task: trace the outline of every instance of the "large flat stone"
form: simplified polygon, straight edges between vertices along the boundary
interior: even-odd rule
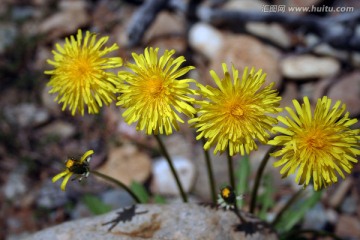
[[[90,240],[97,239],[123,239],[125,240],[132,239],[197,239],[215,240],[238,239],[277,239],[277,235],[272,231],[263,223],[249,215],[245,216],[249,223],[239,225],[239,221],[233,212],[220,210],[195,204],[181,204],[164,205],[146,204],[137,205],[135,212],[139,213],[145,211],[147,213],[137,214],[129,221],[118,223],[111,231],[107,231],[112,224],[104,226],[102,224],[108,222],[118,217],[117,212],[124,210],[114,211],[104,215],[64,223],[44,230],[36,233],[26,238],[30,240],[45,240],[52,239],[56,240],[71,239],[71,240],[82,239]],[[234,230],[236,228],[241,230]]]

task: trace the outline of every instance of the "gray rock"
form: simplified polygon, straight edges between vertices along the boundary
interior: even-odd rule
[[[10,173],[6,182],[4,186],[3,187],[3,192],[5,196],[6,199],[10,200],[14,200],[19,197],[26,193],[27,189],[28,189],[26,184],[25,175],[26,169],[21,167]]]
[[[359,96],[360,88],[360,71],[355,71],[344,76],[337,80],[335,84],[330,87],[328,94],[329,98],[333,99],[334,103],[339,100],[346,104],[347,109],[350,113],[350,116],[356,116],[360,114],[360,94]]]
[[[189,42],[190,46],[207,57],[211,59],[215,58],[218,53],[221,49],[224,44],[224,40],[222,35],[221,34],[221,33],[211,26],[207,24],[203,23],[196,23],[198,24],[194,24],[190,30],[189,35]]]
[[[34,7],[26,6],[16,6],[12,9],[11,14],[12,12],[12,19],[16,21],[23,21],[30,18],[35,16],[36,15],[36,11]]]
[[[323,78],[330,77],[334,76],[339,73],[340,69],[340,65],[339,61],[335,60],[334,58],[326,57],[317,57],[312,55],[306,54],[307,55],[302,55],[289,57],[282,60],[280,65],[283,75],[286,77],[294,79],[319,78]]]
[[[37,106],[32,103],[24,103],[14,106],[6,106],[4,109],[4,113],[7,120],[13,123],[16,123],[18,126],[23,127],[37,126],[45,122],[49,119],[49,113],[44,109]]]
[[[239,226],[239,221],[234,213],[227,211],[217,210],[194,204],[152,205],[145,205],[141,204],[136,207],[135,212],[147,212],[142,214],[136,214],[130,221],[118,223],[111,231],[107,231],[111,225],[103,226],[104,223],[109,222],[118,217],[117,211],[96,217],[88,218],[80,220],[68,222],[62,224],[39,232],[29,236],[25,239],[33,240],[52,239],[85,239],[89,240],[96,239],[119,239],[128,240],[145,239],[204,239],[208,240],[243,239],[277,239],[277,235],[254,218],[250,216],[246,216],[249,225],[257,227],[252,233],[247,233],[243,230],[236,232],[234,226]],[[240,227],[244,227],[246,225],[241,223]]]
[[[66,193],[67,192],[61,191],[59,186],[60,182],[59,182],[55,184],[49,179],[48,181],[45,181],[40,189],[36,202],[39,207],[42,207],[50,209],[63,206],[64,205],[68,202],[68,199]]]
[[[310,229],[319,230],[323,229],[323,228],[327,221],[327,215],[323,206],[321,203],[318,203],[305,214],[303,226],[304,229]]]
[[[59,120],[57,121],[55,121],[41,128],[40,133],[44,136],[55,136],[61,139],[62,140],[67,139],[73,136],[76,132],[76,127],[73,125],[69,123]]]
[[[128,206],[134,203],[134,201],[130,195],[125,191],[120,189],[111,189],[102,193],[100,197],[103,203],[109,205],[114,209],[122,208],[123,207]]]
[[[16,27],[14,24],[6,23],[1,23],[0,26],[0,53],[3,53],[6,48],[7,47],[11,45],[18,34],[18,32]]]
[[[72,209],[70,213],[71,219],[75,220],[76,219],[80,219],[93,216],[93,214],[89,208],[89,207],[85,205],[82,201],[79,201],[74,208],[75,209]]]
[[[161,157],[154,161],[152,168],[153,175],[152,188],[152,192],[167,195],[178,195],[179,193],[176,183],[175,179],[173,176],[168,163],[165,158]],[[195,166],[191,161],[186,158],[179,156],[173,156],[172,159],[174,167],[177,173],[183,188],[185,192],[189,192],[194,184],[195,178]]]
[[[356,212],[358,204],[358,202],[355,196],[351,195],[347,197],[346,197],[341,205],[341,210],[343,213],[350,214],[354,214]]]
[[[289,36],[281,25],[277,24],[254,23],[248,23],[247,25],[246,23],[246,28],[250,33],[268,40],[276,44],[281,47],[285,48],[289,48],[291,45],[291,40]]]

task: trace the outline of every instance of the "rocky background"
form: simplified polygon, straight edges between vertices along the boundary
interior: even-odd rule
[[[81,28],[110,36],[109,44],[115,42],[120,46],[117,55],[130,60],[132,51],[141,53],[146,46],[174,49],[187,58],[187,64],[196,66],[189,76],[205,84],[211,84],[209,69],[220,71],[222,62],[231,63],[240,69],[246,66],[261,68],[267,73],[267,82],[275,82],[283,98],[282,106],[291,106],[291,99],[307,96],[314,102],[323,95],[345,102],[352,117],[360,117],[360,53],[359,2],[355,0],[309,0],[305,1],[285,0],[262,1],[258,0],[206,0],[143,1],[139,0],[1,0],[0,5],[0,181],[1,185],[0,202],[0,239],[17,239],[28,234],[70,220],[94,215],[98,212],[91,205],[95,199],[113,210],[131,204],[132,200],[126,193],[92,176],[82,183],[75,181],[68,184],[66,193],[61,191],[58,184],[53,184],[50,179],[63,168],[63,163],[68,156],[76,156],[92,148],[95,152],[91,167],[129,184],[133,181],[143,184],[151,196],[158,194],[166,197],[167,202],[178,201],[175,188],[165,161],[160,155],[155,139],[135,130],[134,126],[128,126],[121,117],[122,110],[113,105],[103,108],[99,115],[73,116],[53,101],[54,97],[48,94],[47,82],[49,78],[42,72],[50,67],[45,60],[53,57],[51,51],[54,45]],[[324,191],[321,201],[307,213],[299,227],[330,231],[346,239],[360,239],[360,206],[359,202],[360,168],[358,163],[350,176]],[[208,202],[210,197],[204,159],[200,142],[195,142],[194,130],[184,123],[180,132],[164,138],[184,182],[185,189],[191,192],[191,202]],[[281,180],[278,171],[269,164],[267,174],[271,176],[273,189],[270,196],[273,201],[266,217],[270,219],[299,188],[291,178]],[[288,12],[290,6],[310,6],[354,7],[347,13],[319,11],[315,12]],[[217,185],[220,186],[228,181],[226,161],[224,156],[212,156]],[[250,157],[251,169],[249,185],[253,185],[253,178],[267,147],[261,146],[257,152],[252,153]],[[286,6],[285,13],[270,11],[269,4]],[[224,14],[225,9],[239,12],[233,15]],[[248,195],[245,195],[245,211],[248,206]],[[238,164],[240,156],[233,159]]]

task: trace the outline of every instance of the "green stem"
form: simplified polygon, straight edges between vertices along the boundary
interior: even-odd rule
[[[314,237],[320,236],[325,237],[329,236],[330,237],[336,240],[341,240],[343,239],[339,237],[333,233],[328,232],[319,230],[307,229],[301,229],[303,230],[298,230],[292,231],[286,234],[282,237],[279,239],[293,239],[294,237],[298,237],[303,234],[309,233],[314,235]]]
[[[94,173],[93,174],[106,180],[115,184],[123,189],[132,196],[132,197],[137,203],[141,203],[141,202],[138,197],[134,194],[134,192],[124,184],[116,179],[107,175],[106,175],[94,170],[91,170],[90,173]]]
[[[229,147],[227,150],[227,155],[228,169],[229,175],[230,185],[234,190],[235,188],[235,181],[233,169],[233,165],[232,156],[231,158],[229,151]]]
[[[291,205],[300,197],[303,192],[303,189],[300,189],[289,199],[285,205],[280,211],[272,222],[273,223],[271,223],[274,228],[277,223],[278,223],[282,216]]]
[[[250,208],[250,213],[254,214],[255,209],[256,205],[258,188],[259,188],[262,176],[263,173],[266,165],[270,157],[270,153],[274,151],[275,150],[277,146],[272,146],[267,152],[264,157],[260,165],[256,174],[255,182],[252,193],[251,197]]]
[[[216,199],[217,199],[215,187],[215,182],[214,178],[213,173],[209,151],[203,148],[204,153],[206,162],[207,169],[210,186],[211,194],[212,198],[212,202],[215,203],[216,203]],[[206,141],[203,137],[202,140],[204,146]]]
[[[159,135],[154,135],[159,145],[161,151],[167,161],[169,165],[173,175],[176,181],[176,183],[180,192],[183,202],[188,202],[187,197],[184,191],[178,176],[171,160],[170,156],[167,151]]]

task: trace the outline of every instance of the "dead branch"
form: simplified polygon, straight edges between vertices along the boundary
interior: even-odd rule
[[[148,0],[143,3],[134,14],[132,18],[128,27],[127,33],[129,41],[129,45],[132,46],[139,44],[145,32],[154,20],[159,12],[167,6],[168,0]]]
[[[196,12],[196,18],[200,21],[207,22],[215,26],[224,25],[232,25],[245,26],[243,25],[250,22],[273,23],[277,23],[287,27],[295,31],[301,30],[307,33],[312,33],[318,36],[320,40],[315,44],[309,47],[304,51],[310,51],[321,43],[326,43],[337,49],[352,51],[360,51],[360,37],[355,30],[360,18],[360,12],[346,13],[336,16],[321,17],[310,15],[303,16],[278,12],[261,12],[257,11],[251,12],[226,10],[206,7],[196,4],[192,4],[194,1],[168,0],[148,0],[137,10],[132,19],[128,29],[129,43],[131,46],[139,44],[145,32],[161,10],[170,9],[179,11],[184,13],[184,16],[193,18],[194,14],[190,14]]]
[[[235,24],[242,25],[249,22],[276,23],[286,26],[296,31],[300,29],[309,33],[312,33],[316,35],[320,38],[320,42],[315,45],[322,43],[327,43],[336,49],[360,51],[360,36],[356,35],[354,26],[360,21],[360,12],[346,13],[337,16],[321,17],[309,15],[304,16],[275,12],[266,13],[262,12],[249,12],[213,9],[203,7],[198,9],[197,15],[199,19],[214,25],[218,25]]]

